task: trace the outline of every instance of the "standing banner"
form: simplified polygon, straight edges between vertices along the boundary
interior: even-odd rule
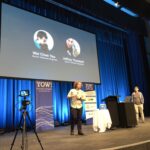
[[[93,111],[97,109],[96,97],[96,93],[94,89],[94,84],[85,84],[85,89],[86,99],[85,104],[86,118],[86,124],[92,124],[93,120]]]
[[[50,81],[36,80],[36,130],[39,131],[44,131],[49,130],[54,128],[54,123],[53,112],[52,95],[52,82]]]

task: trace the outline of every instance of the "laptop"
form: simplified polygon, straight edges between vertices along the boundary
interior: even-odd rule
[[[132,96],[128,96],[126,97],[124,102],[127,103],[131,103],[132,102],[131,99],[132,101]]]

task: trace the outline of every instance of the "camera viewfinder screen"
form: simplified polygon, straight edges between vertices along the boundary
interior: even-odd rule
[[[20,96],[25,97],[25,96],[29,96],[29,90],[21,90],[20,92]]]

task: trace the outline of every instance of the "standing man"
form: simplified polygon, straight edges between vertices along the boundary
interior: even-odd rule
[[[132,101],[134,104],[136,115],[137,123],[139,123],[139,112],[141,117],[143,124],[144,122],[144,110],[143,112],[144,108],[143,109],[144,105],[143,107],[144,101],[144,99],[143,94],[139,91],[139,87],[137,86],[134,87],[134,92],[132,94]]]
[[[82,120],[81,122],[82,116],[82,101],[84,101],[86,97],[84,91],[81,90],[82,86],[82,83],[80,81],[76,81],[75,83],[74,81],[74,88],[70,90],[67,97],[71,100],[71,111],[70,109],[71,115],[71,135],[74,135],[74,127],[76,122],[77,122],[78,134],[79,135],[84,135],[82,131]]]

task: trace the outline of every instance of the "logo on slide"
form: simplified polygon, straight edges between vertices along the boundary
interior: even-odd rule
[[[51,35],[47,31],[43,30],[37,30],[34,34],[33,38],[35,46],[39,49],[41,49],[45,51],[51,51],[53,49],[54,45],[54,41]]]
[[[80,55],[80,51],[81,52],[79,43],[74,39],[72,38],[68,38],[66,41],[66,50],[68,54],[68,55],[76,57]]]

